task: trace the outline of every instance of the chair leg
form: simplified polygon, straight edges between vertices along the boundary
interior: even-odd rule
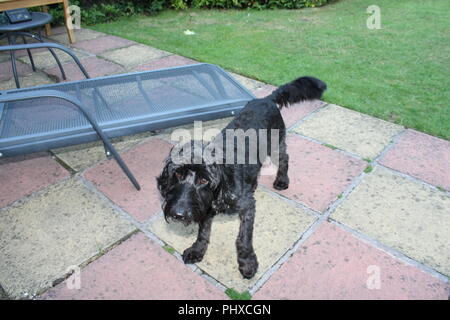
[[[45,33],[47,37],[51,36],[52,34],[51,26],[50,23],[45,25]],[[44,6],[43,5],[42,10],[44,13],[48,13],[48,6]]]
[[[32,68],[33,71],[36,72],[36,68],[34,62],[31,52],[28,48],[27,51],[28,55]],[[27,37],[23,36],[22,37],[24,44],[27,44],[26,38]]]
[[[63,81],[67,79],[66,76],[65,72],[59,59],[55,53],[53,49],[49,48],[48,49],[56,61],[61,73]],[[36,34],[34,38],[43,43],[44,41],[42,38],[41,34],[41,30],[39,28],[38,34]]]
[[[59,59],[53,50],[54,49],[49,48],[48,49],[56,61],[61,73],[63,80],[66,80],[67,78],[65,72],[61,63]]]
[[[72,22],[72,19],[70,15],[69,6],[69,1],[67,0],[63,0],[63,7],[65,24],[69,40],[70,45],[71,44],[75,43],[75,38],[73,29],[74,29]]]
[[[11,60],[12,68],[13,73],[15,82],[17,88],[20,88],[20,85],[18,76],[16,63],[15,56],[15,51],[13,50],[10,51],[10,56]],[[14,43],[13,37],[9,34],[7,35],[8,41],[8,43],[11,45],[15,44]]]
[[[111,153],[108,149],[106,145],[103,143],[103,145],[105,153],[107,159],[111,159],[113,157]]]

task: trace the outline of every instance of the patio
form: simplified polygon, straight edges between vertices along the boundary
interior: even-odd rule
[[[256,195],[257,203],[254,243],[259,262],[258,272],[252,280],[243,280],[237,268],[234,240],[238,231],[238,217],[217,216],[214,221],[210,246],[204,260],[195,266],[184,265],[179,254],[195,240],[196,230],[165,223],[154,180],[172,144],[170,134],[174,128],[115,139],[114,144],[142,185],[142,191],[136,192],[113,160],[105,160],[103,145],[94,143],[13,158],[0,160],[0,294],[3,298],[70,299],[228,299],[224,289],[231,288],[240,292],[249,291],[254,299],[448,299],[450,267],[450,142],[321,101],[292,106],[282,112],[289,130],[288,145],[291,184],[288,190],[279,192],[272,188],[273,172],[270,167],[263,172]],[[124,39],[85,29],[75,31],[77,42],[71,46],[92,77],[192,64],[196,61]],[[60,72],[49,52],[42,50],[32,54],[39,71],[33,73],[26,53],[17,54],[21,85],[25,87],[60,81]],[[0,90],[14,88],[9,55],[0,55]],[[232,75],[259,98],[268,94],[276,87],[234,74]],[[60,54],[69,80],[78,80],[84,77],[66,55]],[[67,45],[68,40],[64,28],[56,28],[51,39]],[[229,122],[228,118],[203,123],[203,129],[222,128]],[[73,288],[74,276],[66,279],[77,267],[81,268],[79,288]]]

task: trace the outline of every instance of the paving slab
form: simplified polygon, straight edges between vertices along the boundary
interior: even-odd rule
[[[106,34],[89,29],[83,28],[81,29],[74,29],[74,32],[76,43],[101,37],[106,35]],[[60,33],[54,34],[48,38],[52,39],[51,40],[61,43],[65,45],[69,45],[69,41],[68,36],[66,32],[62,32],[64,33]]]
[[[28,52],[25,50],[16,50],[15,53],[16,60],[18,58],[24,58],[20,60],[22,60],[25,59],[29,61],[29,59]],[[44,48],[39,48],[35,49],[32,49],[31,51],[33,58],[34,56],[34,54],[42,52],[48,52],[48,49]],[[27,43],[39,43],[36,41],[30,41]],[[8,52],[8,56],[9,58],[9,54]],[[10,61],[10,59],[7,60]]]
[[[9,298],[5,291],[4,290],[1,286],[0,284],[0,300],[8,300]]]
[[[393,173],[389,170],[378,166],[374,171],[364,177],[363,181],[357,186],[343,203],[336,210],[330,217],[377,240],[384,244],[394,248],[408,256],[429,266],[448,276],[450,275],[450,252],[449,248],[450,238],[450,197],[444,193],[412,180]]]
[[[28,52],[25,50],[16,50],[15,53],[16,58],[26,56],[28,57]],[[6,58],[7,61],[10,61],[10,53],[8,52],[1,52],[0,55],[0,61],[4,61],[3,58]],[[32,54],[43,51],[48,50],[44,48],[39,48],[37,49],[33,49],[31,50]],[[32,39],[28,37],[27,42],[28,44],[39,43],[39,41]],[[8,45],[8,42],[6,38],[5,38],[0,41],[0,45]],[[17,44],[24,44],[22,39],[18,39]]]
[[[277,87],[269,84],[265,84],[261,86],[257,86],[256,88],[249,88],[250,91],[258,98],[263,98],[269,95],[275,90],[279,87]]]
[[[169,52],[164,51],[143,45],[139,44],[127,47],[106,52],[101,54],[101,57],[103,57],[110,61],[117,63],[125,67],[130,68],[134,66],[143,64],[151,61],[157,59],[170,55]]]
[[[247,77],[233,72],[229,72],[230,75],[250,91],[257,91],[262,90],[267,88],[267,84],[264,83],[260,81],[253,79]]]
[[[87,179],[93,183],[95,187],[103,193],[116,204],[126,211],[142,223],[161,210],[161,200],[156,185],[156,177],[162,172],[164,159],[168,156],[172,145],[165,141],[155,138],[147,141],[128,151],[121,153],[122,157],[139,182],[142,188],[139,192],[136,190],[114,160],[109,160],[102,162],[86,171],[83,175]]]
[[[286,107],[281,109],[281,113],[284,120],[285,124],[288,129],[304,118],[309,115],[313,112],[327,105],[326,103],[320,100],[312,100],[310,101],[305,101],[298,103],[292,105],[286,108]]]
[[[79,172],[84,170],[92,166],[101,161],[104,161],[106,157],[103,144],[99,141],[95,141],[95,142],[61,148],[51,150],[53,154],[73,170]],[[152,132],[145,132],[128,136],[124,136],[112,139],[112,142],[117,151],[122,151],[130,148],[138,144],[148,138],[154,135]]]
[[[46,153],[37,153],[29,155],[0,159],[0,181],[3,181],[0,185],[0,208],[4,207],[11,203],[24,197],[38,190],[55,183],[62,179],[70,176],[69,172],[63,168]]]
[[[110,35],[101,36],[96,38],[82,41],[78,41],[71,46],[95,54],[99,54],[109,50],[117,49],[137,44],[133,41],[122,38]]]
[[[403,127],[335,105],[329,105],[300,124],[294,131],[303,135],[334,146],[365,158],[374,159],[388,145],[394,136],[402,131]]]
[[[62,34],[64,33],[67,37],[67,30],[65,26],[60,26],[56,27],[52,27],[51,30],[51,34],[54,35]]]
[[[26,292],[31,296],[51,286],[53,281],[64,276],[70,266],[77,266],[85,262],[130,233],[135,229],[133,225],[120,216],[103,200],[87,188],[77,179],[70,179],[52,186],[27,201],[22,201],[16,205],[0,211],[0,277],[0,283],[8,294],[14,298],[23,297]]]
[[[31,75],[23,77],[19,77],[19,81],[21,88],[33,87],[38,86],[55,83],[49,78],[49,77],[44,74],[40,72],[35,72],[31,74]],[[0,90],[7,90],[16,89],[16,85],[14,80],[12,77],[11,79],[4,81],[0,81]]]
[[[125,300],[129,299],[172,300],[210,300],[227,299],[226,295],[219,289],[194,272],[159,246],[154,244],[144,234],[138,233],[83,269],[80,274],[80,289],[69,289],[66,282],[62,283],[46,292],[40,299],[55,299],[62,300],[73,299],[77,300],[112,299]]]
[[[9,61],[11,60],[9,52],[2,51],[4,52],[0,52],[0,62]],[[28,54],[26,50],[16,50],[15,53],[16,58],[18,57],[27,56]],[[8,41],[5,37],[4,39],[0,40],[0,45],[8,45]],[[46,50],[47,49],[34,49],[33,48],[32,53],[34,53]],[[35,41],[29,38],[27,40],[28,44],[32,43],[36,43],[39,41]],[[23,44],[22,40],[19,39],[18,44]]]
[[[449,286],[442,281],[412,266],[408,265],[392,256],[360,240],[351,234],[332,224],[325,222],[316,231],[297,251],[289,260],[282,265],[253,297],[253,299],[271,299],[275,300],[284,299],[335,299],[339,300],[348,299],[356,300],[363,299],[434,299],[448,300]]]
[[[206,143],[216,136],[216,135],[232,121],[233,117],[228,117],[219,119],[207,121],[197,121],[196,123],[192,123],[176,127],[166,129],[161,131],[159,136],[174,144],[192,139],[198,140],[202,140]]]
[[[34,63],[37,69],[46,69],[57,65],[56,61],[52,54],[47,50],[41,52],[33,53],[33,57]],[[56,55],[62,64],[66,62],[71,62],[73,61],[72,57],[63,51],[56,49],[54,51]],[[88,54],[82,51],[75,49],[73,49],[74,54],[76,55],[78,59],[81,59],[88,56]],[[23,56],[18,58],[21,62],[31,65],[31,63],[27,56]]]
[[[10,60],[4,62],[0,62],[0,81],[4,81],[13,78],[12,65]],[[28,65],[19,61],[16,61],[17,72],[18,72],[19,77],[22,77],[31,75],[33,71],[32,70],[31,66]]]
[[[136,72],[153,70],[181,66],[200,63],[196,61],[182,56],[172,54],[172,55],[162,57],[157,59],[137,66],[131,69]]]
[[[290,184],[288,190],[276,191],[280,194],[293,200],[303,203],[312,209],[320,212],[324,212],[350,184],[354,178],[361,174],[367,165],[365,161],[360,160],[350,157],[330,148],[324,146],[295,135],[288,135],[287,140],[289,159],[289,169],[288,173],[290,180]],[[272,173],[262,172],[259,183],[271,188],[275,179],[276,170]]]
[[[124,68],[116,64],[94,56],[81,59],[82,64],[91,78],[95,78],[103,76],[115,74],[124,72]],[[74,62],[64,63],[63,66],[67,80],[65,81],[75,81],[85,79],[84,75],[77,65]],[[42,70],[47,74],[59,81],[63,81],[61,72],[57,66],[53,66]]]
[[[450,191],[450,142],[413,130],[408,129],[401,137],[394,147],[386,153],[380,162],[383,165],[404,173],[414,176],[436,186],[442,187]]]
[[[202,262],[196,264],[205,272],[226,286],[242,292],[248,290],[301,236],[316,219],[311,215],[302,209],[292,205],[264,191],[259,190],[255,193],[256,203],[256,214],[254,230],[254,247],[258,258],[259,266],[258,271],[254,278],[249,280],[243,278],[238,269],[235,241],[239,228],[239,217],[235,215],[228,215],[220,214],[214,218],[209,248]],[[167,223],[161,215],[149,225],[149,230],[154,233],[161,239],[181,253],[195,241],[197,233],[197,225],[192,225],[186,228],[183,224],[173,223]]]
[[[11,61],[9,53],[1,52],[0,53],[0,63]]]

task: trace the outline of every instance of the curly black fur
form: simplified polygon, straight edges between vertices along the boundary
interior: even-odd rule
[[[175,164],[170,155],[166,160],[163,171],[157,179],[158,188],[164,200],[163,209],[166,220],[173,219],[187,224],[194,222],[199,224],[198,237],[194,244],[183,252],[183,259],[185,263],[195,263],[201,261],[207,249],[210,236],[212,220],[216,213],[238,213],[240,218],[240,227],[238,237],[236,241],[239,269],[244,278],[252,278],[256,272],[258,267],[257,258],[252,245],[253,228],[255,213],[255,205],[254,192],[257,186],[257,181],[264,159],[258,158],[257,163],[249,164],[248,145],[246,145],[246,160],[245,164],[209,163],[202,161],[198,164],[191,160],[199,156],[209,145],[201,145],[197,142],[191,141],[190,153],[185,159],[190,161]],[[278,171],[273,185],[276,190],[283,190],[289,187],[288,168],[289,157],[286,151],[286,128],[279,109],[304,100],[319,99],[326,89],[326,84],[321,80],[311,77],[302,77],[280,87],[267,97],[250,101],[227,126],[218,137],[226,138],[225,130],[267,129],[268,136],[266,141],[271,142],[271,129],[278,129],[279,149],[278,155],[279,159]],[[226,155],[226,144],[223,140],[223,155]],[[232,152],[237,153],[238,146],[234,143]],[[266,149],[271,150],[270,142]],[[216,139],[210,143],[217,143]]]

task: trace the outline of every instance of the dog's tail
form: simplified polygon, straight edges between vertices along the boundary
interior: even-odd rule
[[[272,94],[266,97],[272,100],[278,104],[280,108],[287,107],[291,104],[307,100],[320,99],[323,93],[327,87],[326,83],[316,78],[308,76],[304,76],[306,77],[301,77],[291,82],[281,86],[279,88],[272,92]]]

